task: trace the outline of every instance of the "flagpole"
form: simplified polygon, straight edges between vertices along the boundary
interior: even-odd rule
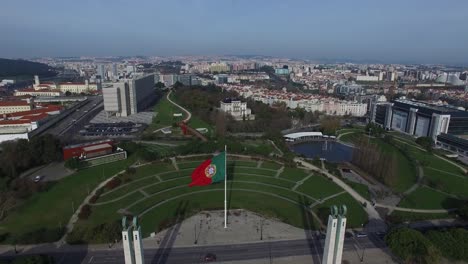
[[[224,214],[224,228],[227,228],[227,145],[225,145],[225,182],[224,180],[225,185],[224,202],[225,211]]]

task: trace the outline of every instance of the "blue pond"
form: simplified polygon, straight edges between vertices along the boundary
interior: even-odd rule
[[[352,158],[353,148],[338,142],[330,141],[327,142],[323,141],[312,141],[310,142],[299,143],[291,146],[291,150],[297,154],[301,154],[308,158],[314,158],[316,157],[323,158],[330,162],[337,162],[335,163],[351,161]]]

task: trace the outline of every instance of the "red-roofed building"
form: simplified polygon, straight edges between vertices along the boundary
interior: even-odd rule
[[[12,101],[10,100],[8,101],[0,101],[0,114],[5,114],[23,111],[27,111],[31,110],[33,106],[31,101],[16,100]]]
[[[99,141],[67,146],[63,148],[63,155],[64,161],[74,157],[79,158],[90,158],[104,155],[112,153],[114,148],[114,140],[103,140]]]
[[[25,88],[27,89],[15,90],[14,96],[25,96],[27,95],[32,96],[61,96],[62,94],[60,90],[58,89],[44,89],[36,90],[32,88]]]

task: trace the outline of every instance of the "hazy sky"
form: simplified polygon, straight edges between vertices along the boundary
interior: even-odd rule
[[[0,4],[0,57],[63,56],[162,55],[195,55],[254,54],[314,59],[339,59],[376,60],[387,62],[456,63],[468,64],[468,0],[393,0],[389,1],[371,0],[283,0],[279,1],[269,0],[132,0],[2,0]]]

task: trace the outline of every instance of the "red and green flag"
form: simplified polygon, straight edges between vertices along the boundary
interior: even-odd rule
[[[226,160],[226,152],[222,152],[212,158],[205,161],[198,166],[192,173],[191,178],[192,176],[192,181],[189,185],[189,187],[196,186],[203,186],[222,181],[225,179],[226,171],[225,172]]]

